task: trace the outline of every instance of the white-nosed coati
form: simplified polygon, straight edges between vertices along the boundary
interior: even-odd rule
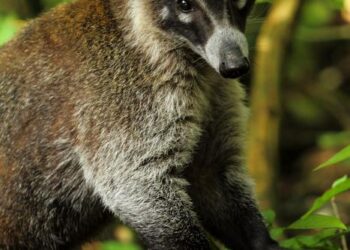
[[[148,249],[210,249],[204,231],[209,232],[233,250],[266,250],[279,249],[276,243],[270,239],[252,194],[243,159],[245,124],[247,112],[244,102],[245,94],[239,83],[224,78],[237,78],[248,70],[248,52],[246,39],[243,33],[247,16],[253,4],[253,0],[79,0],[73,3],[61,6],[33,21],[15,39],[0,48],[0,249],[31,249],[35,250],[68,249],[88,237],[112,215],[119,217],[122,221],[136,230]]]

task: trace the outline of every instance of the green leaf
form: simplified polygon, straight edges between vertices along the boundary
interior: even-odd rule
[[[267,211],[263,211],[262,213],[265,220],[269,225],[272,225],[275,221],[276,217],[276,213],[272,210],[265,210]]]
[[[277,240],[281,237],[282,237],[284,233],[284,229],[282,228],[274,228],[270,230],[270,234],[272,238],[272,239]]]
[[[134,244],[125,244],[117,242],[110,241],[112,242],[105,242],[102,246],[102,250],[140,250],[142,249],[138,246]]]
[[[340,178],[333,182],[335,183],[332,184],[332,188],[335,188],[340,185],[347,182],[349,179],[347,175],[344,176]]]
[[[16,16],[14,15],[7,15],[3,17],[0,16],[0,45],[4,44],[5,43],[11,39],[15,34],[18,29],[17,20]]]
[[[316,170],[322,169],[328,167],[342,162],[348,159],[350,159],[350,145],[346,147],[345,148],[335,155],[330,159],[315,169]]]
[[[350,190],[350,179],[346,176],[343,177],[335,181],[332,188],[328,190],[320,197],[316,199],[312,206],[302,218],[309,216],[329,202],[331,199],[337,195]]]
[[[347,228],[342,221],[341,221],[337,218],[332,216],[320,215],[310,215],[308,216],[300,219],[295,222],[288,227],[288,229],[324,229],[329,228],[327,229],[335,228],[339,229],[346,230]]]
[[[301,235],[290,238],[281,242],[280,241],[281,246],[287,249],[299,249],[303,250],[308,249],[324,249],[324,245],[325,246],[327,241],[340,236],[341,235],[338,230],[334,229],[326,229],[312,235]]]

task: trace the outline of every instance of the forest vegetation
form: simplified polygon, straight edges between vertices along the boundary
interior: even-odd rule
[[[256,182],[257,196],[272,235],[285,249],[300,250],[310,249],[319,250],[348,250],[350,246],[350,85],[350,0],[258,0],[250,19],[247,32],[251,47],[251,57],[254,67],[250,74],[241,79],[250,93],[248,102],[251,107],[247,154],[249,172]],[[10,39],[31,19],[58,4],[70,1],[56,0],[0,0],[0,46]],[[94,242],[85,244],[81,249],[126,250],[141,249],[133,232],[125,226],[118,223],[110,231]]]

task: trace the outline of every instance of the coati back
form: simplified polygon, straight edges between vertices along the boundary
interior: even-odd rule
[[[13,40],[0,49],[0,249],[69,249],[90,236],[112,216],[116,216],[136,230],[148,249],[210,249],[209,244],[204,232],[208,232],[230,247],[236,249],[278,249],[277,245],[270,239],[251,193],[249,179],[245,173],[243,156],[245,123],[247,112],[243,102],[245,94],[239,83],[223,79],[239,77],[248,70],[247,45],[243,33],[246,19],[254,0],[79,0],[74,3],[61,6],[33,21]]]

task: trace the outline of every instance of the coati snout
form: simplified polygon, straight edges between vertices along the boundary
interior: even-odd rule
[[[179,43],[184,43],[200,56],[219,73],[226,78],[237,78],[248,72],[249,68],[248,51],[248,44],[244,32],[247,16],[254,2],[253,0],[163,0],[157,1],[157,5],[155,16],[157,16],[159,25],[163,32],[172,35],[173,39],[178,40]]]

